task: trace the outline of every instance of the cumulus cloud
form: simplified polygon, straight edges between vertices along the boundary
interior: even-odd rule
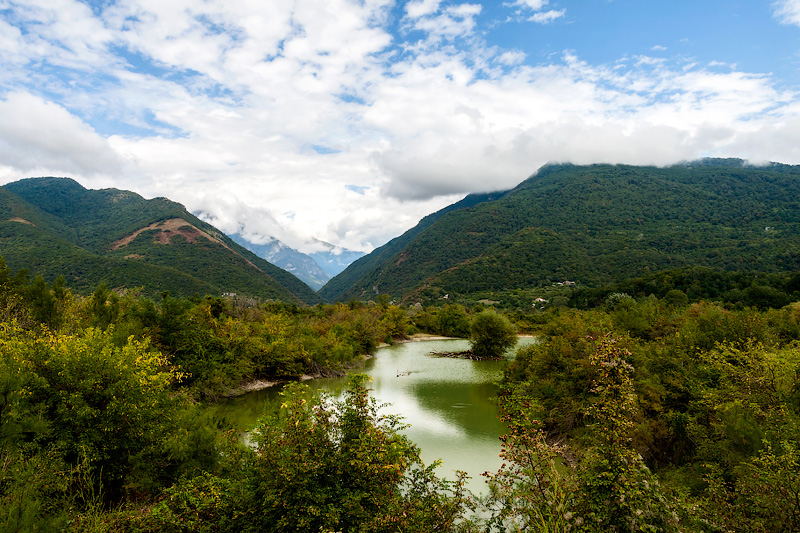
[[[438,45],[442,40],[451,40],[466,37],[472,34],[476,24],[475,17],[481,13],[483,7],[479,4],[466,3],[452,4],[440,9],[439,2],[424,0],[422,2],[409,4],[407,8],[408,20],[411,29],[424,32],[428,35],[425,45],[429,47]]]
[[[540,10],[549,3],[548,0],[517,0],[512,3],[505,3],[504,5],[512,7],[523,7],[532,10],[536,11]]]
[[[511,66],[520,64],[524,62],[526,55],[524,52],[517,50],[513,50],[504,52],[495,58],[495,61],[499,63],[507,66]]]
[[[534,22],[542,24],[546,24],[564,16],[567,10],[550,10],[548,11],[538,12],[531,16],[528,20]]]
[[[767,77],[733,72],[723,73],[700,70],[670,70],[659,65],[642,65],[622,72],[590,66],[569,55],[559,67],[520,68],[513,77],[462,83],[430,70],[426,72],[430,78],[417,80],[418,84],[436,88],[426,101],[380,98],[365,117],[388,129],[387,116],[408,116],[398,133],[406,132],[376,158],[383,172],[392,177],[386,188],[387,194],[408,200],[467,190],[489,191],[511,187],[532,170],[550,161],[664,164],[720,151],[737,144],[741,131],[755,131],[774,122],[776,105],[790,102],[794,96],[773,90]],[[408,90],[407,97],[420,93]]]
[[[786,24],[800,25],[800,0],[779,0],[773,3],[774,12],[779,21]]]
[[[544,10],[549,4],[549,0],[517,0],[514,2],[502,4],[513,9],[520,20],[525,20],[540,24],[547,24],[565,16],[567,10],[563,9],[556,9]],[[535,12],[531,15],[527,15],[531,12]]]
[[[441,0],[420,0],[418,1],[411,1],[406,4],[406,12],[408,17],[412,19],[416,19],[424,16],[433,14],[438,11]]]
[[[79,0],[4,0],[0,18],[0,177],[5,182],[33,175],[71,175],[86,185],[114,186],[179,201],[225,231],[254,238],[273,236],[300,250],[316,250],[318,239],[353,249],[370,250],[414,225],[420,218],[472,192],[511,188],[546,162],[664,164],[705,156],[734,156],[799,163],[800,100],[769,76],[737,71],[734,66],[638,56],[613,65],[589,64],[571,51],[533,66],[524,51],[486,45],[479,22],[485,9],[476,2],[411,1],[399,10],[392,0],[304,0],[261,2],[210,0],[118,0],[91,8]],[[518,0],[505,6],[544,23],[565,15],[544,0]],[[793,2],[780,2],[774,12],[785,21]]]
[[[117,153],[111,149],[107,141],[88,126],[61,106],[27,93],[19,92],[7,94],[0,102],[0,115],[3,119],[0,123],[0,163],[7,169],[3,172],[10,178],[19,177],[20,172],[30,175],[54,175],[75,174],[83,176],[111,175],[121,171],[123,162]]]

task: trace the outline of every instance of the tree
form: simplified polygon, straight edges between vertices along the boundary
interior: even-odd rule
[[[495,473],[486,472],[490,489],[490,495],[487,501],[490,515],[487,525],[487,531],[525,531],[554,533],[566,532],[573,526],[566,517],[574,502],[576,479],[574,469],[563,462],[563,450],[558,446],[547,441],[547,435],[541,422],[533,418],[535,413],[540,410],[534,399],[525,394],[526,384],[522,383],[506,391],[499,399],[501,411],[500,418],[508,427],[508,433],[501,438],[502,446],[500,455],[504,462],[501,468]]]
[[[470,331],[471,348],[475,356],[479,358],[498,358],[503,356],[506,351],[514,346],[517,341],[515,328],[508,319],[492,310],[486,310],[477,314],[472,321]]]
[[[194,442],[189,450],[178,436],[184,436],[187,440],[197,437],[189,434],[183,413],[189,409],[185,398],[175,393],[172,386],[181,376],[171,369],[166,359],[146,342],[129,341],[120,348],[114,343],[112,331],[103,332],[92,327],[78,335],[38,335],[23,331],[13,323],[0,327],[0,352],[5,353],[0,363],[0,392],[10,404],[0,403],[0,445],[18,446],[17,441],[26,442],[46,450],[57,451],[66,464],[86,468],[99,489],[111,497],[120,497],[124,486],[145,490],[177,474],[177,466],[201,450],[208,452],[208,443]]]
[[[383,316],[380,321],[380,325],[385,332],[385,338],[389,340],[401,338],[405,338],[409,322],[407,315],[403,309],[396,305],[388,305],[384,310]]]
[[[540,409],[532,399],[524,394],[527,384],[523,383],[509,389],[501,400],[501,408],[510,432],[503,438],[502,456],[506,461],[497,473],[487,474],[492,491],[489,502],[492,517],[488,525],[498,531],[564,532],[569,531],[600,532],[681,531],[676,504],[670,500],[633,446],[631,438],[637,407],[637,398],[631,378],[633,367],[625,360],[631,354],[609,335],[598,341],[590,361],[595,374],[591,391],[594,401],[587,413],[592,419],[585,436],[586,447],[565,455],[565,449],[548,441],[541,423],[532,417]]]
[[[592,437],[592,444],[583,455],[577,474],[579,492],[576,501],[574,514],[582,519],[592,531],[679,531],[678,517],[658,482],[634,447],[631,440],[638,401],[631,376],[634,369],[626,360],[631,354],[609,334],[598,341],[596,350],[590,361],[596,373],[592,390],[596,400],[587,413],[594,419],[589,427]]]
[[[92,325],[101,329],[105,329],[117,320],[119,315],[119,299],[116,293],[108,288],[104,281],[93,293],[87,309],[89,313]]]
[[[399,432],[402,426],[397,417],[379,415],[379,406],[365,388],[366,375],[352,377],[344,402],[333,402],[309,395],[306,386],[295,384],[285,387],[280,413],[261,421],[254,432],[256,450],[245,492],[252,499],[244,503],[243,521],[253,530],[288,531],[454,531],[469,505],[462,480],[450,482],[437,479],[432,471],[436,464],[426,468],[421,462],[418,448]]]
[[[468,337],[470,332],[470,322],[465,310],[460,304],[447,304],[439,309],[436,315],[436,325],[438,332],[442,335],[454,337]]]

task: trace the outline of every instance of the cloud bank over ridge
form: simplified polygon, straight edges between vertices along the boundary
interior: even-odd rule
[[[511,188],[547,162],[664,164],[711,155],[800,164],[800,100],[795,85],[769,72],[744,71],[734,63],[670,52],[681,43],[650,42],[645,50],[598,63],[569,46],[543,57],[536,50],[498,41],[494,36],[512,26],[531,35],[549,35],[581,22],[581,3],[527,0],[498,4],[431,0],[395,2],[389,0],[273,1],[126,0],[86,2],[75,0],[0,0],[0,173],[0,183],[40,175],[70,175],[88,187],[126,187],[146,196],[167,196],[200,213],[224,230],[254,237],[272,235],[301,250],[312,251],[314,238],[357,250],[369,250],[413,225],[419,218],[469,193]],[[800,2],[788,0],[765,6],[765,17],[783,31],[798,31]]]

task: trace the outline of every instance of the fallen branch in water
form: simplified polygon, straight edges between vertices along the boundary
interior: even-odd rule
[[[470,349],[465,351],[451,352],[437,352],[435,351],[428,354],[429,356],[464,359],[479,361],[492,360],[504,360],[504,357],[482,357],[475,355]]]

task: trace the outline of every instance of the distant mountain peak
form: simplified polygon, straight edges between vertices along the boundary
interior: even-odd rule
[[[348,265],[365,254],[361,252],[356,252],[313,238],[313,247],[322,247],[323,251],[303,253],[285,244],[276,238],[269,236],[260,236],[256,239],[262,243],[255,242],[256,238],[235,233],[229,236],[233,240],[269,262],[292,273],[314,290],[318,290],[324,286],[329,279],[343,271]]]

